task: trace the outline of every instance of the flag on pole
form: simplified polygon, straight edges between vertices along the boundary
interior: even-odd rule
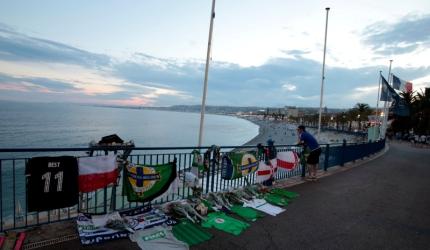
[[[405,101],[397,92],[394,88],[390,86],[383,76],[381,74],[382,83],[380,100],[383,101],[388,101],[393,102],[391,106],[394,114],[400,116],[409,116],[410,112],[408,105]],[[400,87],[401,89],[402,84],[401,79],[393,75],[393,86],[396,87]],[[406,84],[403,85],[406,86]]]
[[[408,116],[410,115],[410,111],[408,103],[398,94],[396,92],[393,96],[392,94],[393,101],[392,106],[391,105],[394,114],[398,116]]]
[[[408,93],[412,92],[412,83],[401,79],[393,74],[393,88],[399,90],[403,92],[408,92]]]
[[[381,90],[380,101],[387,101],[389,102],[393,100],[393,96],[397,95],[397,94],[393,88],[389,85],[385,78],[381,75],[381,79],[382,81],[381,86]]]

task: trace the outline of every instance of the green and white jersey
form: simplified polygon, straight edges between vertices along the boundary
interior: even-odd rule
[[[212,234],[209,233],[203,230],[201,227],[194,224],[187,220],[184,220],[179,223],[173,227],[172,231],[174,235],[177,239],[182,241],[186,243],[190,246],[196,245],[206,241],[212,238]]]
[[[238,220],[228,216],[221,212],[216,212],[208,214],[207,219],[207,220],[202,222],[202,226],[207,228],[211,228],[213,227],[215,228],[234,235],[240,235],[242,232],[244,230],[250,226],[248,223]]]
[[[280,195],[274,194],[269,194],[271,193],[264,195],[264,199],[268,202],[274,205],[281,206],[287,206],[288,204],[288,198],[285,197]]]
[[[147,229],[139,230],[129,236],[130,240],[137,243],[141,249],[162,250],[178,250],[189,249],[187,244],[175,238],[169,227],[165,226],[157,226]]]
[[[241,217],[247,220],[248,221],[256,221],[258,217],[259,218],[264,217],[264,215],[256,210],[248,207],[244,207],[240,205],[233,205],[230,210]]]
[[[289,199],[293,199],[299,196],[298,193],[293,192],[285,190],[286,189],[277,188],[273,188],[275,189],[270,190],[270,193],[275,194],[282,196],[283,196]]]

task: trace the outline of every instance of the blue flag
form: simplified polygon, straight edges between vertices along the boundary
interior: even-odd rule
[[[393,88],[389,85],[385,78],[381,75],[381,82],[382,80],[381,86],[381,90],[380,101],[392,101],[394,96],[398,95],[397,94]]]
[[[392,108],[393,113],[398,116],[409,116],[410,114],[409,106],[408,105],[402,97],[394,90],[395,86],[394,87],[394,88],[389,85],[385,78],[381,75],[381,77],[382,83],[380,101],[391,101],[393,102],[391,106]],[[397,82],[401,87],[401,81],[400,83],[401,80],[393,75],[393,85]]]
[[[399,90],[401,86],[401,82],[400,78],[399,78],[393,74],[392,76],[393,78],[393,88]]]
[[[392,107],[393,113],[398,116],[408,116],[410,115],[410,111],[409,106],[403,98],[401,98],[397,93],[396,96],[393,96],[394,101],[393,99]]]
[[[406,90],[406,86],[407,82],[401,79],[393,74],[392,77],[393,75],[393,88],[399,90],[404,91]]]

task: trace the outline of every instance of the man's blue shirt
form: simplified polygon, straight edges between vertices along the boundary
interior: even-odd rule
[[[302,141],[308,146],[311,151],[316,149],[320,147],[317,141],[312,135],[305,131],[303,131],[300,135],[300,140]]]

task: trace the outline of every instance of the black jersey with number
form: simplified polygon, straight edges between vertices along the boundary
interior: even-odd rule
[[[78,190],[78,167],[77,158],[70,156],[63,156],[59,157],[36,157],[29,160],[26,166],[27,183],[28,211],[45,211],[59,208],[70,207],[78,203],[78,199],[79,195]]]

